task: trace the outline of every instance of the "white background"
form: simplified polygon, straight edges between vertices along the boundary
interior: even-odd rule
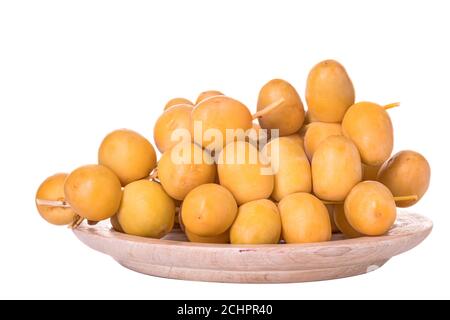
[[[0,137],[1,141],[0,192],[0,298],[242,298],[255,299],[352,298],[450,298],[449,200],[449,96],[450,52],[448,38],[450,27],[448,1],[303,1],[88,1],[0,1]],[[152,127],[168,98],[179,96],[194,99],[201,90],[217,89],[244,102],[254,111],[259,88],[275,76],[291,81],[303,97],[307,73],[314,64],[326,58],[336,58],[345,65],[355,85],[358,100],[369,100],[383,104],[400,100],[403,106],[389,111],[395,126],[395,150],[414,149],[426,155],[432,167],[432,183],[427,195],[413,210],[431,218],[435,225],[433,233],[421,246],[392,260],[376,272],[353,278],[316,283],[273,285],[240,285],[188,282],[148,277],[126,270],[109,258],[82,245],[68,229],[50,226],[41,219],[34,207],[34,194],[41,181],[53,173],[72,170],[80,165],[96,162],[97,148],[104,135],[114,129],[124,127],[137,130],[152,140]]]

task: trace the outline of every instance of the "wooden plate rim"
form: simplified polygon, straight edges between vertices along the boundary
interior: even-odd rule
[[[401,238],[406,238],[421,232],[428,236],[434,226],[431,220],[419,214],[402,211],[403,212],[399,212],[397,221],[392,230],[387,235],[372,237],[364,237],[352,239],[344,239],[325,242],[298,244],[275,244],[253,245],[217,244],[193,243],[195,242],[160,239],[155,239],[142,237],[120,233],[105,225],[101,225],[91,226],[84,223],[72,231],[78,236],[88,233],[93,236],[104,238],[124,241],[128,242],[146,244],[156,246],[164,246],[185,247],[195,248],[200,250],[205,249],[243,250],[247,249],[258,250],[294,248],[304,249],[308,249],[326,247],[333,247],[359,245],[365,244],[372,245],[375,243],[381,244],[385,241],[392,241]],[[407,224],[409,226],[418,226],[412,231],[408,231],[397,233],[394,231],[401,231],[402,226],[398,223],[408,218],[412,218],[407,221],[414,221]]]

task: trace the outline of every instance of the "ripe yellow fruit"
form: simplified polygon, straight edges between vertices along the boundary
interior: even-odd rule
[[[385,234],[392,226],[395,222],[396,218],[396,205],[392,194],[387,187],[380,183],[375,181],[364,181],[354,187],[349,194],[344,203],[345,216],[348,222],[357,232],[370,236],[379,236]]]
[[[217,184],[210,183],[201,185],[191,191],[184,200],[182,206],[182,220],[185,228],[196,235],[203,237],[211,237],[220,235],[230,228],[236,217],[238,208],[235,200],[230,192],[225,188]]]
[[[355,103],[355,92],[352,82],[343,66],[339,62],[332,60],[326,60],[315,65],[308,75],[306,90],[306,99],[308,106],[308,111],[311,117],[317,121],[333,123],[341,122],[348,108]]]
[[[165,111],[158,119],[154,127],[154,139],[156,146],[161,153],[163,153],[181,141],[192,141],[191,120],[191,113],[193,109],[193,106],[185,104],[181,104],[172,107]],[[175,133],[173,132],[181,134],[181,130],[185,132],[186,136],[180,137],[171,136]]]
[[[332,123],[316,122],[312,122],[308,127],[305,134],[304,139],[304,146],[306,154],[310,160],[311,160],[315,151],[322,142],[328,137],[338,135],[342,135],[342,128],[340,124]]]
[[[265,199],[248,202],[242,205],[239,208],[237,217],[230,230],[230,239],[232,244],[276,244],[280,242],[281,228],[281,218],[277,206],[272,201]]]
[[[159,183],[152,181],[144,180],[140,180],[127,185],[124,189],[122,202],[117,216],[117,220],[125,233],[138,236],[156,238],[161,238],[171,231],[173,227],[175,218],[175,206],[174,202],[163,189]]]
[[[239,205],[254,200],[269,198],[274,188],[274,178],[269,163],[265,164],[262,161],[264,157],[260,153],[254,146],[246,142],[240,141],[229,143],[218,156],[218,172],[220,184],[230,190]]]
[[[39,187],[36,194],[36,199],[42,200],[55,201],[65,201],[64,190],[64,184],[68,174],[62,173],[56,174],[47,178]],[[47,205],[42,205],[36,204],[38,211],[43,219],[52,224],[57,225],[67,225],[73,222],[75,218],[76,214],[71,208],[51,206]]]
[[[205,91],[199,94],[199,95],[196,101],[196,105],[203,101],[204,100],[213,97],[217,96],[221,96],[225,95],[221,92],[216,90],[208,90],[210,91]]]
[[[307,243],[329,241],[332,235],[330,218],[326,207],[318,198],[308,193],[296,193],[287,196],[280,201],[278,205],[281,217],[282,225],[282,231],[283,239],[288,243]]]
[[[311,168],[312,168],[312,177],[314,194],[323,200],[334,201],[343,201],[351,190],[362,178],[360,155],[357,149],[350,139],[341,136],[331,136],[324,140],[318,147],[313,156]]]
[[[303,104],[300,97],[294,87],[286,81],[279,79],[274,79],[265,84],[260,91],[257,106],[258,111],[264,110],[266,107],[282,98],[284,99],[284,102],[271,111],[259,118],[259,122],[262,128],[267,129],[279,129],[279,136],[285,136],[295,134],[302,126],[304,121],[305,115]]]
[[[348,238],[353,238],[362,237],[363,235],[354,229],[349,223],[345,215],[344,205],[335,205],[334,208],[333,215],[333,219],[338,229]]]
[[[122,187],[130,183],[147,177],[156,166],[156,154],[154,149],[148,140],[139,134],[131,130],[121,129],[112,132],[106,136],[100,146],[98,154],[99,164],[109,168],[115,173],[120,180]]]
[[[194,139],[196,143],[209,150],[214,150],[219,151],[229,142],[233,141],[235,137],[229,137],[231,141],[227,141],[227,129],[232,131],[237,130],[241,130],[245,140],[245,134],[248,129],[252,128],[252,116],[246,106],[240,102],[229,97],[223,96],[216,96],[208,99],[204,100],[195,107],[191,115],[193,123]],[[210,137],[205,136],[209,133],[217,133],[220,137],[214,135]]]
[[[183,98],[174,98],[170,100],[169,100],[165,106],[164,109],[164,111],[168,109],[173,106],[182,104],[187,105],[193,105],[193,104],[190,100]]]
[[[219,244],[226,244],[230,242],[230,234],[229,230],[228,230],[223,233],[216,236],[213,236],[209,237],[199,236],[193,233],[186,229],[185,232],[186,236],[190,242],[202,243]]]
[[[424,156],[414,151],[406,150],[396,154],[380,168],[377,179],[391,190],[394,196],[418,195],[418,200],[397,201],[397,207],[408,207],[413,205],[419,201],[427,191],[430,181],[431,170],[428,162]]]
[[[354,142],[360,153],[362,162],[367,165],[374,166],[382,165],[391,155],[393,148],[393,127],[389,116],[384,108],[374,103],[368,102],[359,102],[349,108],[342,122],[342,126],[343,134]]]
[[[274,171],[274,188],[271,196],[274,200],[279,201],[286,195],[298,192],[311,192],[312,187],[311,176],[311,169],[310,164],[306,156],[301,143],[301,138],[297,135],[292,136],[282,137],[270,141],[261,152],[270,158],[273,171]]]
[[[75,212],[81,217],[91,221],[99,221],[107,219],[113,216],[118,211],[122,196],[122,191],[120,182],[115,173],[103,165],[87,165],[74,170],[66,179],[64,187],[65,198]]]
[[[173,198],[177,200],[183,200],[188,193],[197,186],[215,181],[216,173],[216,166],[210,155],[195,144],[190,142],[179,144],[170,149],[163,154],[158,164],[158,177],[165,191]]]

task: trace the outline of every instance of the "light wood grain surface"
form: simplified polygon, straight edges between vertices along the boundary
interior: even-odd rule
[[[376,270],[392,257],[409,250],[421,243],[432,231],[432,221],[418,214],[399,212],[396,224],[385,236],[350,239],[343,239],[341,234],[334,236],[333,241],[320,243],[306,244],[251,245],[202,244],[186,242],[184,234],[179,230],[175,230],[163,239],[151,239],[132,236],[116,232],[107,224],[92,226],[84,224],[74,230],[75,235],[90,248],[111,256],[126,268],[145,274],[168,278],[188,280],[245,283],[273,283],[314,281],[334,279],[358,275]]]

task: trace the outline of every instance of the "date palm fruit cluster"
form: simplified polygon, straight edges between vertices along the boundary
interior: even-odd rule
[[[430,179],[430,166],[422,155],[413,151],[401,151],[392,156],[393,146],[393,127],[387,110],[397,104],[383,106],[372,102],[355,102],[355,92],[352,82],[343,66],[335,60],[325,60],[314,66],[308,75],[305,98],[309,110],[305,113],[303,102],[295,88],[286,81],[278,79],[269,81],[260,91],[257,104],[257,112],[253,115],[244,104],[217,91],[202,92],[195,103],[183,98],[176,98],[169,101],[154,126],[154,142],[161,155],[158,162],[154,147],[145,137],[131,130],[117,130],[107,135],[99,147],[98,164],[83,166],[68,174],[57,174],[46,179],[39,188],[36,195],[37,208],[44,219],[53,224],[77,226],[84,218],[92,224],[109,218],[114,229],[131,235],[155,238],[164,237],[178,223],[189,240],[194,242],[244,244],[308,243],[331,240],[333,232],[342,232],[346,237],[377,236],[387,233],[396,221],[397,207],[408,207],[420,200],[427,190]],[[257,132],[257,137],[218,141],[209,136],[192,134],[187,141],[180,142],[173,139],[173,133],[179,128],[193,134],[194,123],[199,124],[202,130],[214,129],[225,136],[228,129]],[[192,161],[178,162],[174,160],[180,150],[188,150]],[[280,136],[272,136],[262,129],[277,129]],[[253,153],[260,155],[256,161],[251,161],[247,154]],[[237,161],[238,149],[246,155],[242,161]],[[201,161],[193,161],[194,154],[201,155]]]

